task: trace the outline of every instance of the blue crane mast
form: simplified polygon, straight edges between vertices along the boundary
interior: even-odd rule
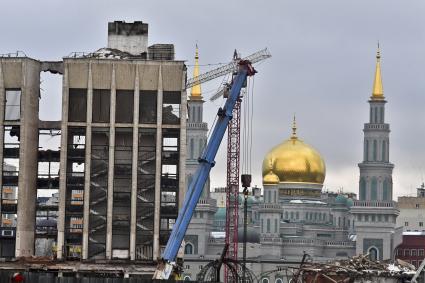
[[[238,63],[238,70],[236,75],[233,79],[228,97],[223,108],[220,108],[217,113],[218,119],[211,136],[202,156],[198,159],[199,165],[192,181],[188,188],[184,201],[175,224],[173,226],[171,234],[162,256],[164,264],[159,265],[154,277],[156,279],[168,279],[173,270],[176,258],[191,219],[205,184],[208,178],[211,169],[215,164],[214,160],[230,120],[232,119],[232,112],[236,103],[240,98],[240,92],[245,83],[248,76],[252,76],[256,73],[249,60],[240,60]]]

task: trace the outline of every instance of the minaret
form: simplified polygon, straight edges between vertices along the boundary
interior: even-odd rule
[[[201,91],[201,85],[197,84],[192,87],[188,102],[187,144],[186,175],[186,184],[189,185],[192,180],[199,163],[197,159],[201,156],[207,142],[208,128],[207,123],[203,122],[203,106],[204,102]],[[185,242],[187,246],[191,245],[192,250],[193,254],[185,254],[185,259],[190,257],[199,258],[199,256],[207,254],[207,246],[209,242],[209,237],[213,227],[214,215],[217,212],[216,201],[209,196],[210,184],[208,180],[204,187],[200,200],[199,200],[185,236]],[[196,46],[195,60],[195,64],[193,72],[193,78],[199,77],[199,65],[198,46]]]
[[[203,122],[203,106],[204,102],[201,91],[201,84],[197,84],[192,87],[188,102],[188,112],[187,135],[187,144],[186,181],[187,186],[190,183],[198,165],[198,158],[201,156],[207,142],[208,127],[207,123]],[[195,60],[195,64],[193,72],[193,77],[195,78],[199,76],[199,58],[198,47],[196,44]],[[205,198],[209,193],[209,180],[204,188],[205,188],[201,198]]]
[[[386,101],[384,95],[381,74],[379,44],[376,59],[376,67],[372,93],[369,101],[370,109],[369,122],[364,125],[364,141],[363,162],[359,164],[360,171],[359,190],[359,200],[367,200],[390,201],[393,199],[392,179],[393,164],[389,162],[389,137],[390,129],[389,124],[385,123],[385,107]]]
[[[360,169],[359,192],[359,200],[355,201],[350,210],[353,217],[354,224],[354,228],[356,235],[356,254],[368,254],[372,260],[383,260],[393,258],[394,249],[402,242],[402,229],[396,227],[396,219],[399,214],[399,211],[393,199],[392,174],[394,166],[389,160],[389,137],[390,129],[389,124],[385,123],[385,107],[386,101],[384,95],[382,82],[380,61],[381,57],[378,44],[378,49],[376,57],[376,67],[372,93],[369,101],[370,109],[369,122],[364,125],[364,143],[363,162],[358,165]]]

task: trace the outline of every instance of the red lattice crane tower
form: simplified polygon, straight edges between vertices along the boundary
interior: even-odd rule
[[[225,242],[228,247],[227,254],[227,258],[238,260],[238,223],[239,193],[240,159],[240,144],[241,102],[240,98],[236,103],[233,112],[233,116],[228,126],[227,163],[227,175],[226,198],[226,211]],[[226,266],[225,273],[225,282],[235,282],[237,279],[231,277]]]
[[[227,165],[226,200],[226,211],[225,242],[228,247],[226,257],[236,261],[238,260],[238,219],[240,176],[240,135],[241,113],[241,99],[239,98],[235,105],[232,114],[232,118],[228,126]],[[235,52],[233,61],[227,65],[218,68],[188,80],[186,89],[196,84],[200,84],[213,79],[236,71],[241,60],[249,61],[253,64],[271,57],[270,53],[267,49],[263,49],[248,56],[242,59],[238,58],[236,51]],[[240,278],[232,278],[230,273],[225,267],[225,274],[224,278],[225,282],[237,282]],[[213,101],[222,96],[226,93],[226,86],[224,90],[220,91],[209,99]]]

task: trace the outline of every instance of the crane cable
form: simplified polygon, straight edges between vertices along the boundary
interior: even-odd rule
[[[242,174],[250,174],[252,171],[252,159],[253,137],[253,124],[254,102],[253,92],[254,88],[254,78],[250,77],[247,82],[247,86],[245,90],[245,104],[242,110],[243,111],[242,120],[243,125],[241,131],[242,129],[242,151],[241,149],[242,157]]]
[[[211,127],[210,126],[208,132],[207,137],[207,141],[209,141],[214,128],[218,118],[218,115],[215,115]],[[222,81],[219,85],[215,93],[218,93],[226,81],[228,81],[230,74],[226,74],[228,75],[224,76]],[[222,103],[222,107],[224,107],[226,101],[225,99]],[[205,151],[205,148],[204,149]]]

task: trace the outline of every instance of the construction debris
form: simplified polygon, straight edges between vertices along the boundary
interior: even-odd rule
[[[412,278],[416,272],[415,266],[398,259],[395,261],[388,260],[384,261],[374,261],[370,260],[368,255],[359,255],[346,260],[339,260],[328,263],[307,263],[302,265],[297,273],[295,273],[293,280],[294,283],[331,283],[380,282],[405,282],[405,280]]]

